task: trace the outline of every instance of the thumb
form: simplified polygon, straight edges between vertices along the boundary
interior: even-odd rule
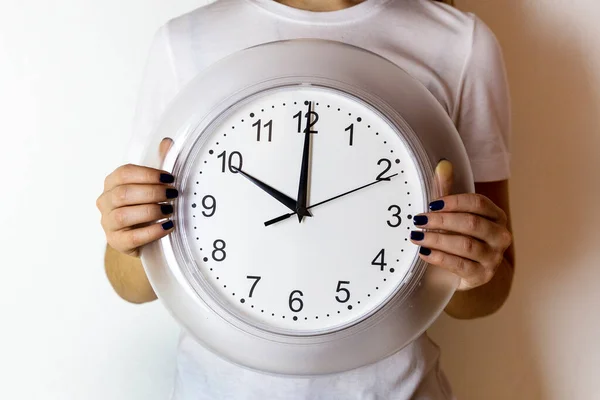
[[[159,146],[159,156],[161,163],[163,162],[165,158],[173,143],[173,139],[166,137],[168,138],[163,138]]]
[[[435,181],[438,192],[440,197],[446,196],[451,194],[452,190],[453,180],[453,166],[451,162],[443,158],[437,165],[435,171]]]

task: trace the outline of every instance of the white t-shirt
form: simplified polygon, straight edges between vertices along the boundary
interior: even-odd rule
[[[320,38],[348,43],[375,52],[397,64],[426,86],[451,117],[460,133],[470,158],[475,178],[478,182],[503,180],[509,178],[509,162],[510,104],[503,59],[497,40],[487,26],[476,17],[432,0],[367,0],[360,4],[340,11],[317,13],[295,9],[270,0],[220,0],[169,22],[158,31],[153,43],[143,81],[128,158],[128,162],[137,163],[150,133],[168,104],[183,86],[206,67],[234,52],[266,42],[297,38]],[[453,398],[448,384],[439,367],[439,348],[425,335],[394,355],[376,364],[337,375],[314,378],[281,377],[263,374],[236,366],[207,351],[184,331],[181,336],[173,400],[233,399],[238,400],[317,400],[385,399],[390,400],[433,400]]]

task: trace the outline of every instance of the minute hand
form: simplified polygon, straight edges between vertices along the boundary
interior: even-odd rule
[[[308,210],[318,206],[329,202],[358,191],[374,185],[378,183],[386,181],[390,181],[394,177],[398,175],[397,173],[385,178],[380,179],[370,183],[354,189],[340,194],[335,196],[312,205],[306,208]],[[265,222],[265,226],[268,226],[284,220],[296,214],[295,211],[294,213],[290,213],[282,215],[278,217]]]
[[[310,152],[311,130],[310,119],[312,111],[311,108],[312,102],[308,102],[308,111],[306,115],[307,123],[304,133],[305,133],[302,158],[298,192],[296,203],[296,209],[294,210],[298,216],[299,222],[302,222],[303,217],[312,215],[308,212],[307,205],[309,164],[310,158]]]

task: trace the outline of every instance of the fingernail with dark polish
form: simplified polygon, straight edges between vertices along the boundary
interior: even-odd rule
[[[178,192],[176,189],[168,188],[170,189],[166,189],[166,195],[167,199],[173,199],[178,197]]]
[[[169,204],[164,204],[160,206],[161,208],[161,212],[165,215],[172,214],[173,212],[173,206]]]
[[[162,229],[166,231],[172,229],[174,227],[174,223],[170,220],[162,224]]]
[[[170,174],[164,173],[163,172],[160,176],[160,182],[162,183],[169,184],[174,182],[175,180],[174,176]]]
[[[442,200],[436,200],[438,201],[434,201],[429,204],[429,207],[431,211],[439,211],[443,209],[445,205],[445,202]]]
[[[417,215],[419,216],[415,216],[413,219],[414,224],[418,226],[426,225],[428,222],[428,217],[423,215]]]
[[[422,241],[424,238],[424,232],[416,231],[412,231],[411,234],[411,240],[418,241]]]
[[[419,251],[421,255],[429,256],[431,254],[431,250],[427,248],[423,247],[421,247]]]

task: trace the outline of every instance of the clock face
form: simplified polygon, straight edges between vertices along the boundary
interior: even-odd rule
[[[296,86],[265,91],[235,106],[217,120],[195,144],[185,162],[179,212],[180,234],[195,276],[190,281],[204,285],[218,302],[239,318],[253,325],[275,332],[304,335],[328,332],[348,326],[374,313],[409,282],[419,249],[408,240],[412,226],[412,216],[424,210],[425,200],[424,188],[414,156],[396,130],[377,112],[365,103],[347,94],[325,88]]]

